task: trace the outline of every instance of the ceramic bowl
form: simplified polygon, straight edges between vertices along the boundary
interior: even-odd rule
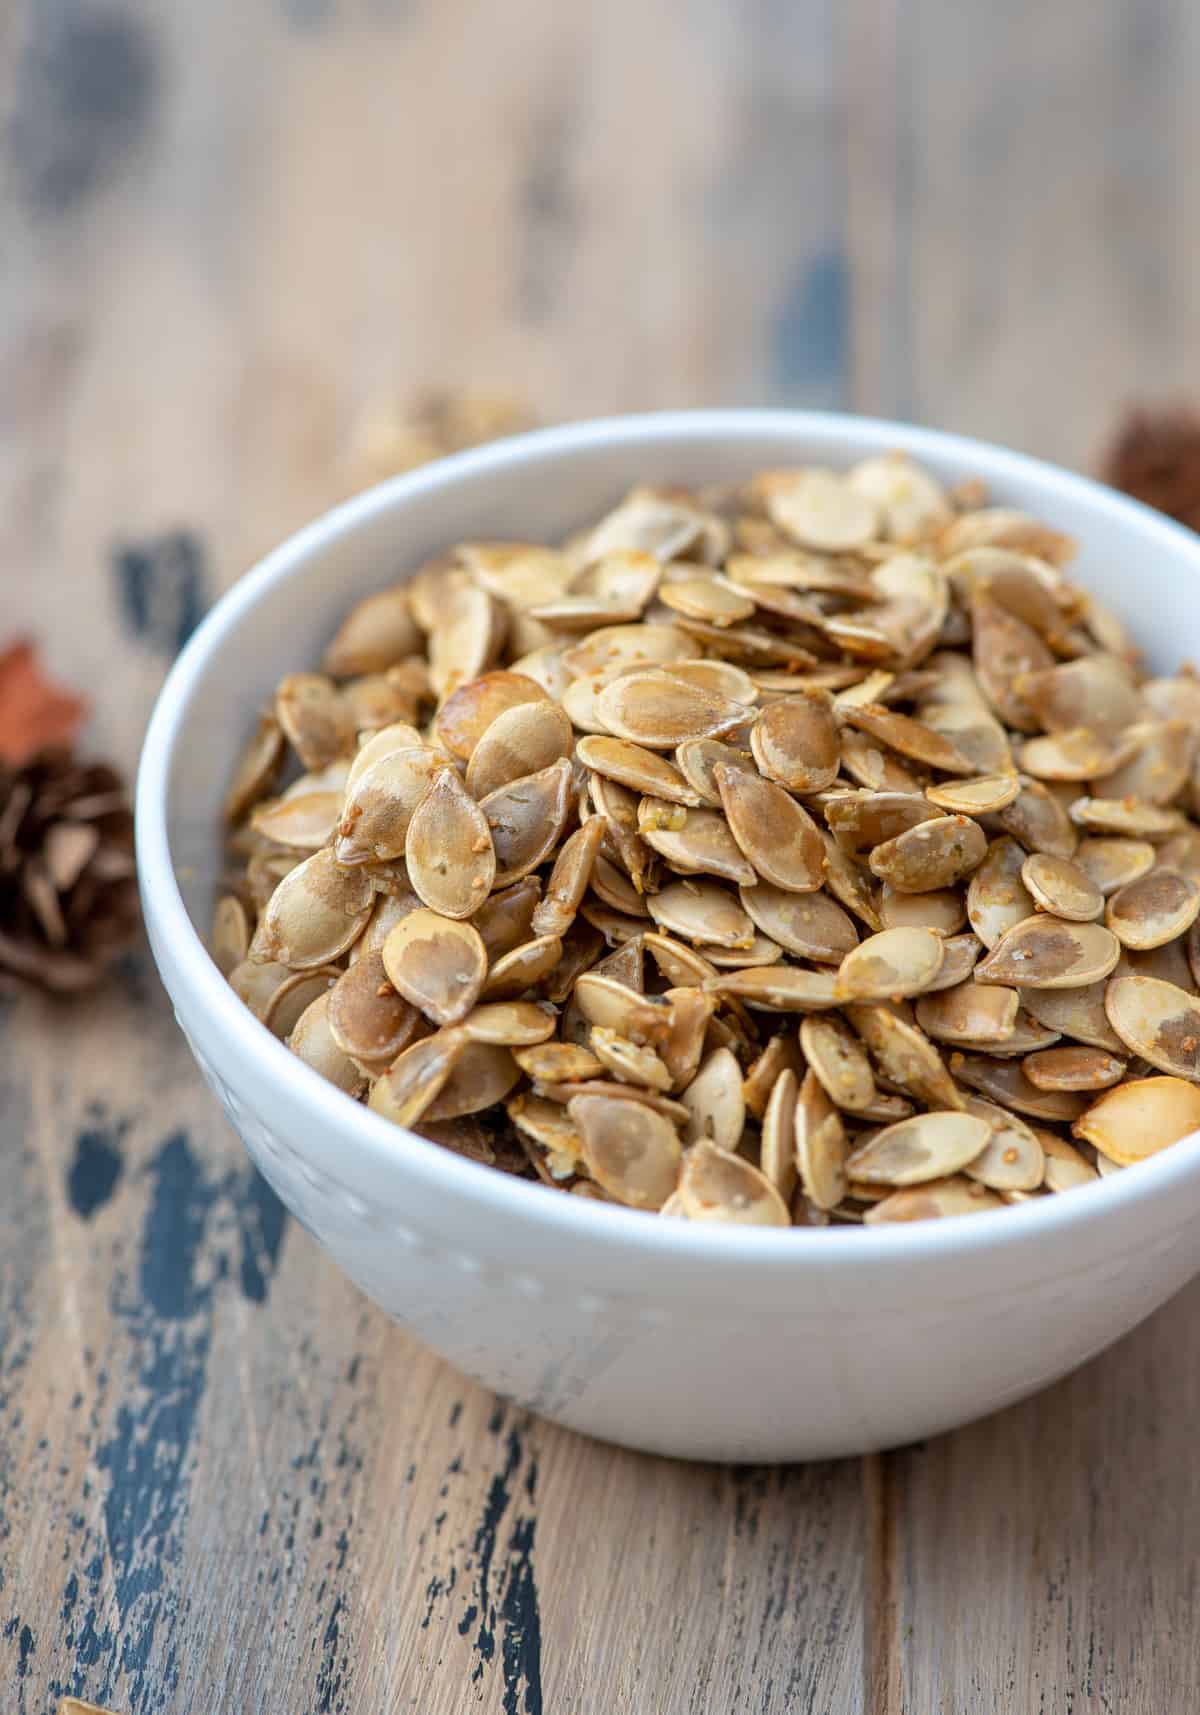
[[[137,787],[137,843],[145,917],[155,958],[194,1056],[252,1157],[288,1207],[371,1299],[452,1363],[490,1389],[566,1426],[631,1447],[691,1458],[774,1462],[861,1453],[948,1429],[1021,1398],[1096,1354],[1150,1314],[1200,1267],[1200,1135],[1084,1189],[981,1215],[888,1228],[730,1229],[666,1220],[555,1193],[470,1162],[388,1123],[327,1085],[250,1017],[220,976],[203,945],[219,866],[220,804],[236,753],[280,676],[315,662],[345,608],[459,538],[555,538],[607,508],[634,482],[695,484],[801,462],[840,466],[890,448],[905,448],[947,482],[982,476],[996,502],[1023,508],[1082,542],[1074,574],[1127,619],[1153,666],[1166,670],[1200,649],[1200,538],[1080,476],[972,440],[886,422],[795,412],[720,411],[629,417],[542,431],[450,458],[379,486],[304,529],[238,582],[200,626],[167,678],[148,730]]]

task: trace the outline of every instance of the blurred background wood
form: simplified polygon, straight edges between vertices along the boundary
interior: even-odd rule
[[[1200,325],[1195,188],[1200,15],[1177,0],[1061,0],[1056,4],[865,0],[507,0],[12,0],[0,16],[0,532],[5,631],[39,634],[53,672],[93,695],[92,747],[132,765],[153,691],[195,617],[257,554],[352,487],[354,428],[373,401],[433,384],[515,393],[547,420],[665,404],[767,403],[856,408],[960,428],[1085,467],[1125,401],[1184,388]],[[5,1712],[40,1715],[65,1691],[130,1711],[375,1715],[379,1711],[796,1711],[1191,1710],[1200,1705],[1194,1548],[1200,1503],[1190,1444],[1200,1378],[1197,1288],[1119,1348],[1038,1400],[943,1441],[864,1463],[771,1472],[682,1467],[604,1449],[504,1410],[420,1350],[355,1295],[259,1182],[198,1082],[144,952],[90,1005],[4,1004],[0,1176],[0,1684]]]

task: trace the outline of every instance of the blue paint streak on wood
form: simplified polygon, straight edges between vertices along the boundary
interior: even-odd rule
[[[286,1228],[287,1210],[260,1172],[251,1166],[248,1176],[244,1176],[241,1195],[237,1199],[238,1220],[241,1231],[241,1258],[239,1276],[242,1293],[250,1302],[261,1303],[265,1301],[271,1276],[277,1263]]]
[[[99,1121],[82,1129],[76,1137],[74,1158],[67,1173],[66,1186],[68,1201],[76,1214],[86,1221],[110,1200],[122,1173],[123,1161],[119,1147],[125,1126],[107,1125]]]
[[[806,261],[786,290],[770,324],[770,371],[773,394],[781,401],[843,409],[847,401],[849,377],[850,283],[847,261],[841,250],[828,250]]]
[[[114,554],[113,564],[120,610],[128,630],[135,637],[171,657],[179,652],[203,617],[208,604],[205,553],[200,536],[182,528],[136,544],[123,544]]]

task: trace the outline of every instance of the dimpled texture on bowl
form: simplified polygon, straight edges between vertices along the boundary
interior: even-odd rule
[[[484,1169],[389,1124],[328,1086],[252,1020],[203,950],[219,863],[221,802],[238,748],[279,677],[314,663],[348,606],[455,540],[484,537],[556,538],[605,509],[635,482],[709,482],[791,463],[844,465],[871,454],[904,447],[947,483],[981,475],[997,503],[1021,507],[1082,542],[1073,574],[1129,620],[1153,667],[1170,670],[1200,642],[1200,540],[1153,513],[1081,478],[977,442],[887,423],[805,413],[736,411],[639,416],[544,431],[457,456],[384,484],[302,531],[238,583],[200,626],[165,683],[148,732],[137,788],[138,857],[145,914],[155,959],[195,1058],[256,1163],[296,1217],[372,1299],[422,1340],[486,1386],[569,1427],[640,1449],[692,1458],[775,1461],[848,1455],[924,1437],[1008,1404],[1063,1374],[1140,1322],[1200,1268],[1200,1137],[1084,1189],[984,1215],[887,1229],[726,1230],[605,1207]]]

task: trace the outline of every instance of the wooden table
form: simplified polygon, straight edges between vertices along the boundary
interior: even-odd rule
[[[0,517],[6,629],[39,633],[58,676],[91,689],[90,744],[132,766],[155,687],[199,611],[261,552],[345,490],[352,425],[382,386],[436,382],[516,390],[549,419],[631,407],[739,402],[858,407],[953,426],[1085,466],[1124,400],[1186,384],[1200,326],[1195,176],[1200,11],[1164,0],[944,5],[937,0],[505,0],[59,0],[11,0],[0,17],[4,160],[0,281]],[[0,1705],[8,1715],[43,1715],[63,1691],[141,1715],[369,1715],[857,1712],[1194,1711],[1199,1705],[1200,1285],[1108,1355],[1034,1401],[938,1442],[855,1463],[782,1470],[697,1469],[608,1450],[501,1407],[420,1349],[358,1296],[258,1180],[194,1071],[143,949],[91,1004],[5,1004],[0,1091]]]

